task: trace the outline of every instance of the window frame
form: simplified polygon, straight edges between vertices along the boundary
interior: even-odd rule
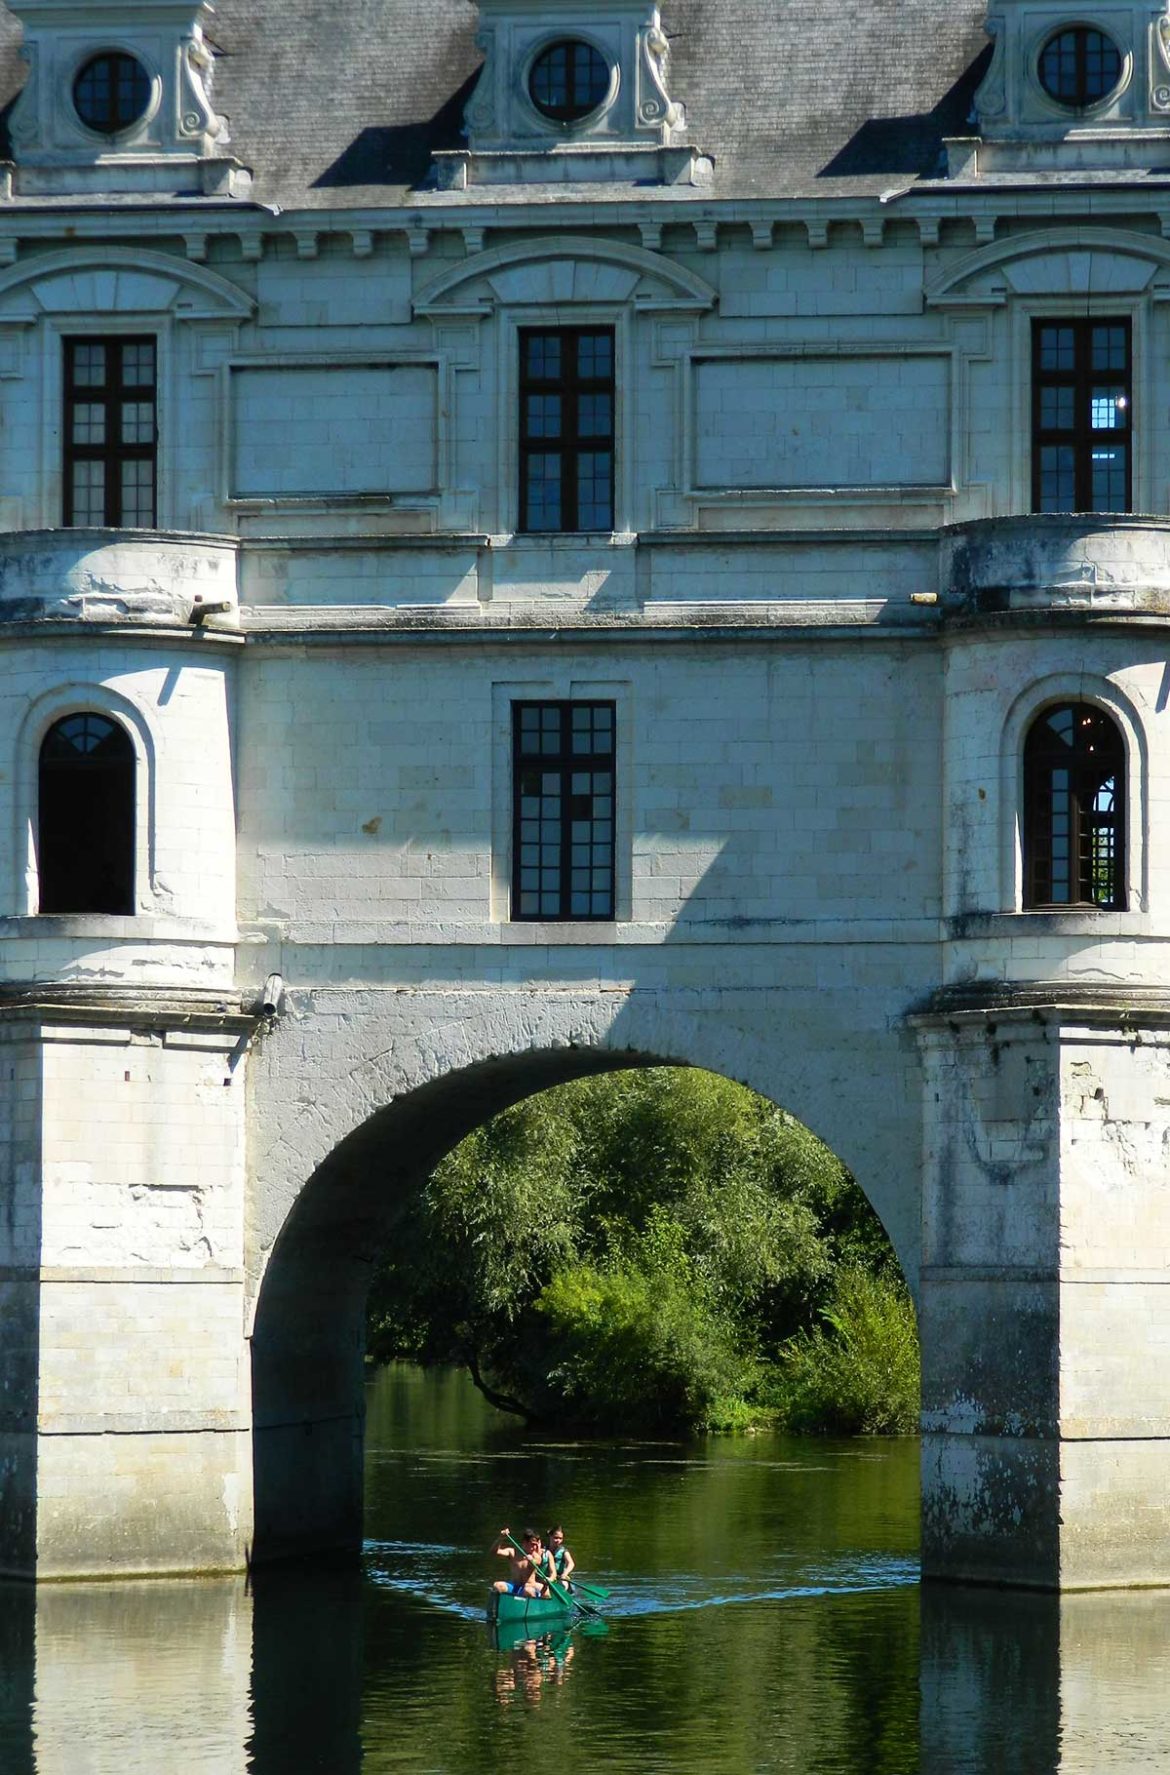
[[[1036,83],[1048,101],[1066,114],[1082,115],[1106,104],[1117,96],[1125,83],[1127,68],[1126,52],[1113,34],[1099,24],[1073,20],[1058,26],[1047,33],[1036,53],[1034,70]],[[1043,70],[1044,60],[1050,49],[1065,35],[1074,37],[1077,90],[1075,97],[1066,98],[1051,89],[1044,79]],[[1113,84],[1094,97],[1085,92],[1087,39],[1094,35],[1101,38],[1113,50],[1118,62],[1117,77]]]
[[[618,917],[619,775],[619,705],[616,697],[601,695],[564,696],[529,694],[510,697],[511,755],[510,789],[511,805],[511,850],[509,922],[520,924],[610,924]],[[611,777],[609,822],[608,909],[598,912],[573,910],[573,820],[571,810],[562,814],[559,838],[559,909],[522,911],[524,857],[522,826],[523,817],[522,770],[536,768],[561,775],[561,803],[567,810],[573,794],[570,779],[575,771],[595,771],[604,765]],[[559,743],[557,754],[523,752],[523,710],[557,710],[560,722]],[[574,710],[609,710],[611,743],[609,753],[574,751]],[[592,878],[596,865],[588,864]],[[594,892],[592,879],[589,890],[591,900]]]
[[[583,317],[570,325],[525,320],[517,327],[516,434],[517,480],[517,531],[532,537],[608,537],[618,529],[618,330],[611,320],[594,321]],[[556,527],[531,527],[529,520],[528,462],[531,456],[558,454],[561,462],[561,521]],[[577,469],[580,456],[608,447],[609,526],[580,527],[579,496]],[[528,435],[529,396],[554,393],[563,401],[560,440]],[[533,377],[528,373],[526,341],[540,334],[557,336],[561,342],[562,373],[558,379]],[[611,345],[609,378],[580,378],[576,347],[582,336],[607,334]],[[592,393],[607,393],[610,404],[609,435],[582,436],[578,422],[580,397]]]
[[[581,34],[569,35],[562,33],[537,44],[528,59],[523,82],[525,95],[535,112],[546,122],[568,128],[572,128],[597,118],[611,98],[614,84],[615,68],[612,56],[606,54],[598,44]],[[599,98],[585,109],[578,109],[570,99],[562,106],[548,105],[537,98],[534,88],[536,73],[543,61],[559,49],[572,52],[567,73],[572,74],[571,64],[581,52],[597,59],[605,73],[604,88]]]
[[[36,785],[35,798],[36,916],[78,918],[101,917],[133,917],[137,908],[141,842],[140,817],[139,751],[132,728],[109,708],[91,705],[60,712],[44,726],[39,738],[35,757]],[[124,776],[117,789],[125,825],[125,852],[119,858],[118,880],[120,905],[112,906],[76,905],[46,905],[46,765],[52,770],[54,761],[46,758],[46,751],[56,730],[76,721],[97,721],[118,734],[122,756],[112,764],[80,754],[71,766],[79,778],[91,777],[104,771]],[[92,800],[92,793],[83,799]]]
[[[162,349],[158,333],[126,330],[96,332],[62,330],[61,337],[62,521],[65,528],[157,529],[159,525],[161,440],[160,433],[160,393],[162,378]],[[99,527],[75,517],[74,468],[81,461],[101,461],[106,468],[103,521]],[[151,523],[125,523],[121,471],[124,462],[149,461],[152,467]],[[137,395],[148,391],[152,414],[152,436],[149,443],[127,443],[121,440],[119,406],[128,393]],[[100,389],[76,381],[75,354],[79,347],[102,347],[118,368]],[[101,445],[80,445],[74,440],[73,411],[79,405],[102,405],[106,414],[106,437]],[[153,353],[153,380],[146,391],[141,384],[124,383],[124,354],[127,347],[149,345]],[[118,416],[118,439],[111,437],[111,418]]]
[[[1021,789],[1020,818],[1021,906],[1025,912],[1096,914],[1121,913],[1130,910],[1129,857],[1130,806],[1132,795],[1129,740],[1126,729],[1113,710],[1082,695],[1052,697],[1032,710],[1021,731]],[[1082,807],[1086,758],[1075,745],[1068,753],[1070,777],[1067,843],[1070,875],[1076,870],[1078,895],[1085,878],[1086,863],[1082,855],[1094,829],[1112,829],[1112,895],[1107,901],[1083,896],[1062,900],[1041,897],[1034,886],[1043,869],[1051,879],[1054,842],[1050,812],[1045,813],[1046,779],[1054,764],[1066,757],[1050,743],[1048,760],[1043,755],[1044,732],[1054,714],[1068,708],[1076,721],[1083,711],[1108,725],[1116,749],[1114,807],[1108,819],[1096,817]]]
[[[1029,326],[1030,370],[1031,509],[1035,515],[1046,515],[1042,502],[1042,452],[1045,447],[1071,446],[1073,452],[1074,498],[1071,514],[1134,512],[1136,433],[1132,392],[1135,381],[1135,330],[1133,314],[1124,312],[1071,316],[1064,312],[1031,313]],[[1124,441],[1126,449],[1125,502],[1123,506],[1098,507],[1092,500],[1092,452],[1095,444]],[[1114,374],[1093,371],[1091,360],[1092,330],[1103,327],[1119,327],[1125,334],[1127,363],[1124,371]],[[1123,384],[1126,401],[1127,422],[1124,428],[1093,428],[1091,421],[1093,389],[1104,381]],[[1044,328],[1068,328],[1074,333],[1074,364],[1071,372],[1042,369],[1039,345]],[[1053,388],[1072,388],[1074,409],[1072,427],[1044,427],[1041,422],[1043,390]]]
[[[70,98],[75,119],[86,132],[107,143],[113,142],[145,124],[155,107],[157,80],[154,72],[140,53],[115,43],[101,49],[88,51],[79,62],[70,81]],[[141,107],[133,116],[121,117],[116,101],[112,107],[113,115],[108,123],[94,122],[84,114],[78,94],[79,87],[90,71],[103,62],[114,64],[121,62],[133,65],[141,74],[145,87],[145,98]],[[112,90],[117,91],[116,80]]]
[[[135,835],[134,918],[167,910],[156,900],[156,796],[158,765],[158,740],[150,712],[109,684],[80,678],[68,684],[51,687],[31,701],[18,729],[12,805],[14,819],[9,899],[19,918],[42,919],[68,915],[39,914],[40,884],[38,848],[40,751],[47,734],[57,722],[73,714],[93,714],[120,724],[130,737],[135,759]],[[74,918],[101,922],[93,928],[107,930],[109,918],[123,915],[79,914]]]

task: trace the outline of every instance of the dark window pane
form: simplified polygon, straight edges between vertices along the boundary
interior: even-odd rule
[[[1075,336],[1072,327],[1044,325],[1039,329],[1041,346],[1041,368],[1051,370],[1073,370],[1075,363]]]
[[[514,705],[514,851],[513,916],[520,918],[608,918],[613,916],[613,811],[611,755],[615,713],[611,704],[557,702]],[[542,764],[537,771],[523,761],[537,743]],[[602,744],[594,751],[594,733],[600,733]]]
[[[1128,333],[1125,327],[1117,325],[1092,327],[1091,365],[1094,370],[1126,370],[1128,366]]]
[[[38,910],[41,914],[134,912],[135,757],[126,729],[102,715],[88,711],[66,717],[50,728],[41,746],[38,783],[37,849],[39,888]]]
[[[526,335],[526,368],[528,376],[534,380],[559,380],[561,373],[561,336],[557,333],[534,333]]]
[[[613,528],[615,393],[613,331],[566,328],[525,332],[521,336],[521,529],[531,531],[607,531]]]
[[[578,345],[578,375],[582,381],[595,380],[608,380],[613,374],[613,335],[608,332],[581,334]]]
[[[88,127],[101,134],[114,135],[136,123],[147,110],[151,95],[151,83],[145,69],[136,58],[121,52],[110,52],[91,58],[78,74],[73,87],[74,106],[81,121]]]
[[[1100,512],[1121,511],[1127,508],[1126,490],[1128,485],[1128,452],[1124,446],[1114,446],[1107,449],[1097,449],[1092,454],[1092,496],[1091,509]]]
[[[1050,38],[1041,52],[1038,65],[1040,82],[1046,92],[1059,103],[1073,109],[1082,108],[1097,102],[1113,91],[1121,77],[1121,55],[1115,43],[1101,31],[1081,26],[1062,29]]]
[[[1030,728],[1025,747],[1025,805],[1024,830],[1025,906],[1078,905],[1120,908],[1126,903],[1122,877],[1125,764],[1122,736],[1109,716],[1091,704],[1068,704],[1045,712]]]
[[[607,97],[611,82],[611,72],[608,62],[592,45],[576,39],[565,39],[550,45],[538,55],[532,65],[529,77],[529,93],[538,110],[554,121],[573,122],[586,117],[600,106]]]
[[[529,394],[526,401],[526,425],[529,438],[559,438],[561,431],[561,396],[552,394]]]
[[[1040,423],[1043,430],[1072,430],[1075,422],[1075,391],[1071,387],[1047,386],[1041,389],[1041,402]]]
[[[73,464],[70,481],[70,523],[79,526],[102,526],[105,522],[105,464],[100,461],[78,461]]]
[[[1131,347],[1129,322],[1123,321],[1036,322],[1033,331],[1033,507],[1041,512],[1128,511],[1132,503],[1132,462],[1125,439],[1132,429]]]
[[[599,530],[612,529],[612,458],[608,452],[600,453],[582,453],[578,458],[578,511],[579,527],[586,530]]]
[[[1076,509],[1075,494],[1075,449],[1071,446],[1043,446],[1040,453],[1041,466],[1040,481],[1040,511],[1067,512]]]
[[[65,340],[65,520],[66,524],[152,527],[156,521],[156,449],[157,429],[155,340],[120,338],[99,340],[71,339]]]

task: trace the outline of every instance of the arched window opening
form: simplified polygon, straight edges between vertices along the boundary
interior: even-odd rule
[[[131,914],[134,909],[135,824],[135,756],[126,728],[102,715],[86,711],[64,717],[50,728],[41,746],[39,765],[38,834],[39,909],[40,914]]]
[[[1030,726],[1025,748],[1025,907],[1089,906],[1104,909],[1123,909],[1126,902],[1123,876],[1126,787],[1124,746],[1121,733],[1112,718],[1094,705],[1079,703],[1050,707]]]

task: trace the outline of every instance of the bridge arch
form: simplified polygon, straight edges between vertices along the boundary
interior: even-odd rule
[[[367,1006],[295,1002],[258,1059],[272,1138],[262,1176],[251,1331],[255,1526],[254,1557],[261,1561],[317,1549],[356,1550],[361,1538],[365,1303],[373,1270],[409,1200],[444,1154],[499,1111],[553,1086],[604,1073],[661,1065],[698,1066],[744,1084],[781,1105],[821,1137],[854,1172],[887,1229],[911,1286],[916,1282],[921,1099],[914,1048],[886,1022],[867,1043],[817,1040],[801,1019],[762,1042],[741,1020],[689,1007],[666,1016],[628,994],[616,1015],[601,995],[571,995],[551,1010],[547,990],[525,1017],[499,996],[453,995],[442,1024],[392,1030],[393,1002]],[[301,1100],[280,1102],[285,1065],[301,1079]],[[311,1099],[302,1092],[305,1078],[317,1081]],[[317,1061],[305,1062],[320,1039]]]

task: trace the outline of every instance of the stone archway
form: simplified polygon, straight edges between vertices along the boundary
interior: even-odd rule
[[[254,1557],[261,1561],[317,1550],[354,1550],[360,1546],[365,1302],[375,1262],[391,1240],[403,1206],[446,1152],[501,1109],[550,1087],[600,1073],[657,1065],[698,1065],[749,1085],[798,1116],[854,1169],[888,1230],[912,1287],[916,1281],[919,1149],[918,1100],[910,1067],[902,1068],[904,1038],[873,1030],[868,1065],[844,1066],[844,1031],[825,1050],[801,1039],[801,1025],[775,1031],[769,1045],[757,1044],[741,1018],[681,1014],[648,993],[645,1006],[596,993],[533,996],[518,1016],[515,1000],[451,994],[441,1037],[465,1064],[436,1069],[435,1027],[400,1022],[401,1003],[353,1005],[314,1031],[321,1005],[297,1007],[260,1062],[260,1080],[276,1094],[281,1084],[317,1076],[320,1092],[281,1109],[289,1119],[252,1181],[272,1234],[263,1246],[264,1222],[257,1218],[257,1285],[251,1335],[253,1395]],[[885,1117],[865,1104],[880,1069],[905,1084],[885,1093]],[[531,1044],[493,1052],[487,1045],[511,1034]],[[275,1225],[280,1185],[292,1195],[284,1219]],[[305,1066],[314,1033],[322,1040],[319,1063]],[[423,1079],[409,1089],[409,1074],[417,1068]],[[323,1156],[305,1168],[315,1145]]]

